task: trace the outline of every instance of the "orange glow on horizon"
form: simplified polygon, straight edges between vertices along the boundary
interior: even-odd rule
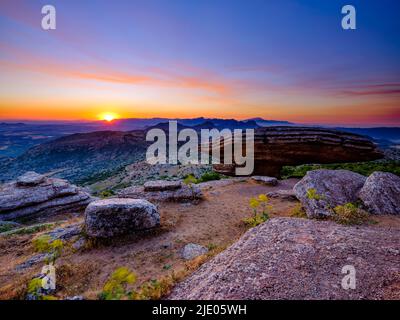
[[[120,118],[119,115],[113,112],[107,112],[103,113],[99,115],[99,119],[104,121],[111,122],[116,119]]]

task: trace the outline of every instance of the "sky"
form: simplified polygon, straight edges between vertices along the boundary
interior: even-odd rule
[[[400,2],[396,0],[332,0],[326,1],[312,0],[92,0],[0,0],[0,120],[96,120],[108,113],[121,118],[156,117],[211,117],[245,119],[257,117],[301,123],[352,126],[400,126]],[[52,4],[56,9],[57,30],[41,29],[42,6]],[[356,8],[357,30],[342,30],[342,6],[352,4]]]

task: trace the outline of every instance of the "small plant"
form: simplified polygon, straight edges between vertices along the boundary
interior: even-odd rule
[[[154,279],[147,282],[142,285],[138,293],[133,293],[135,294],[131,297],[135,299],[146,300],[158,300],[167,295],[170,291],[174,284],[172,276],[167,276],[160,279],[161,280]]]
[[[300,202],[291,210],[290,215],[291,217],[302,218],[307,218],[306,212],[305,211]]]
[[[265,194],[261,194],[256,198],[251,198],[249,202],[250,207],[253,211],[253,215],[252,217],[243,219],[243,222],[250,227],[255,227],[262,223],[266,221],[270,218],[270,211],[272,210],[272,206],[268,205],[269,199]],[[259,212],[260,210],[261,208],[261,212]]]
[[[99,195],[102,199],[110,197],[115,195],[114,191],[110,190],[103,190]]]
[[[120,267],[114,271],[110,278],[106,283],[103,288],[103,290],[100,294],[99,298],[103,300],[119,300],[129,298],[132,293],[127,291],[127,286],[135,283],[137,279],[136,274],[132,272],[126,267]]]
[[[27,292],[29,296],[35,300],[57,300],[57,298],[51,295],[49,295],[45,294],[45,289],[44,291],[42,283],[43,279],[41,278],[33,278],[29,283],[28,285]]]
[[[47,262],[49,263],[53,263],[54,264],[56,260],[61,254],[63,250],[64,246],[63,240],[57,239],[53,241],[52,241],[51,237],[47,235],[43,235],[41,236],[36,238],[32,241],[35,252],[46,253],[48,254]]]
[[[359,225],[371,222],[369,214],[363,210],[359,208],[356,204],[350,203],[345,203],[347,204],[337,206],[333,209],[334,213],[333,218],[337,223],[348,225]]]
[[[322,200],[323,198],[323,196],[319,195],[316,190],[315,188],[311,188],[307,190],[307,195],[308,199],[313,200]]]
[[[190,173],[183,181],[183,183],[189,187],[191,191],[192,197],[192,199],[195,199],[195,192],[193,186],[193,184],[196,184],[198,180],[192,175]]]

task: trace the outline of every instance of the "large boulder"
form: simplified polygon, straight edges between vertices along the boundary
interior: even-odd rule
[[[376,145],[367,137],[342,131],[322,128],[306,127],[278,127],[268,127],[256,129],[254,136],[254,175],[261,175],[279,177],[282,167],[286,165],[296,165],[312,163],[328,163],[347,162],[368,161],[383,158],[383,153],[377,149]],[[214,170],[226,175],[235,175],[236,164],[224,165],[222,160],[220,165],[214,165]],[[223,161],[224,151],[224,141],[221,141],[221,158]]]
[[[44,215],[75,212],[83,212],[86,206],[93,200],[90,195],[78,187],[69,183],[64,180],[46,177],[33,172],[29,172],[18,178],[16,182],[8,183],[0,186],[0,220],[9,220],[36,215]]]
[[[379,215],[382,214],[389,214],[400,215],[400,177],[391,173],[379,172],[375,172],[369,176],[359,193],[359,197],[362,201],[365,207],[370,213]]]
[[[308,171],[306,175],[295,185],[293,189],[297,198],[300,200],[305,210],[308,217],[313,218],[319,218],[332,215],[334,207],[348,203],[356,202],[358,198],[358,193],[361,189],[366,181],[366,177],[348,170],[331,170],[322,169],[316,170]]]
[[[175,300],[213,300],[217,299],[230,300],[323,299],[400,299],[398,287],[400,270],[399,257],[400,231],[395,229],[343,226],[332,222],[290,218],[275,218],[248,231],[233,245],[203,265],[190,276],[174,288],[169,298]],[[352,267],[356,268],[355,289],[342,288],[343,279]]]
[[[85,230],[88,236],[96,238],[108,238],[133,233],[136,231],[148,229],[156,227],[160,225],[160,216],[156,206],[145,200],[139,199],[126,199],[112,198],[114,199],[98,200],[93,202],[86,208],[85,215]]]

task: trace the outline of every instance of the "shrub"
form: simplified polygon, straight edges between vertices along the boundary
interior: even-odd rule
[[[306,212],[305,211],[300,202],[291,210],[290,215],[291,217],[302,218],[307,218]]]
[[[111,197],[111,196],[115,195],[114,191],[110,190],[105,190],[103,191],[99,194],[100,198],[104,199],[105,198]]]
[[[311,188],[307,190],[307,198],[311,200],[322,200],[323,198],[323,196],[319,195],[316,190],[315,188]]]
[[[208,171],[210,172],[206,172],[199,178],[197,183],[210,181],[219,180],[221,179],[221,175],[218,173],[214,171]]]
[[[63,241],[59,239],[52,241],[50,236],[46,235],[43,235],[34,239],[33,239],[32,243],[35,251],[38,252],[43,253],[47,253],[49,256],[48,262],[50,262],[55,263],[56,259],[60,256],[63,250],[64,246],[64,245]]]
[[[251,198],[249,202],[250,207],[253,211],[253,216],[248,218],[243,219],[243,221],[247,226],[251,227],[255,227],[262,223],[266,221],[270,218],[270,211],[272,210],[272,206],[268,205],[269,199],[265,194],[261,194],[256,198]],[[261,208],[261,212],[259,212],[260,210]]]
[[[348,225],[359,225],[371,222],[369,214],[352,203],[345,203],[347,204],[337,206],[333,209],[334,213],[333,218],[337,223]]]
[[[103,288],[103,290],[100,294],[99,298],[103,300],[120,300],[124,298],[130,298],[131,293],[127,291],[127,286],[135,283],[137,279],[136,274],[132,273],[128,268],[124,267],[120,267],[114,271],[110,278],[106,283]]]

